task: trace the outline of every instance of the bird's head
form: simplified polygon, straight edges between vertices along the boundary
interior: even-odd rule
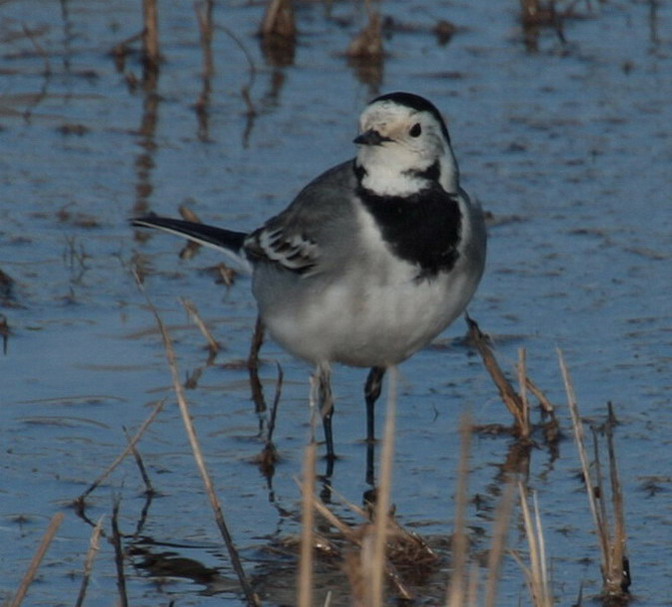
[[[409,93],[397,92],[381,96],[370,102],[360,117],[360,131],[354,142],[358,145],[357,166],[362,175],[362,186],[378,195],[405,196],[416,193],[426,187],[432,181],[439,183],[445,191],[452,193],[458,191],[458,169],[452,150],[448,131],[441,115],[434,105],[422,97]]]

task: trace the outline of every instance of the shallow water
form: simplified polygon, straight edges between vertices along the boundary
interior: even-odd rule
[[[14,281],[0,288],[3,315],[10,331],[1,361],[0,599],[14,592],[53,514],[67,515],[24,605],[75,603],[91,529],[69,506],[117,456],[158,399],[169,401],[138,445],[157,495],[148,505],[136,463],[128,459],[88,498],[87,516],[109,520],[115,498],[120,497],[120,525],[130,551],[126,569],[130,604],[242,604],[237,585],[212,517],[170,389],[170,373],[153,315],[132,274],[134,265],[144,269],[145,289],[173,336],[182,376],[200,374],[196,387],[187,392],[206,458],[246,569],[268,605],[293,602],[294,566],[286,544],[299,530],[299,477],[308,430],[308,368],[269,343],[263,347],[262,378],[271,399],[279,362],[285,376],[275,440],[281,455],[271,489],[252,461],[262,448],[244,366],[256,314],[246,278],[227,289],[205,271],[221,259],[205,249],[190,261],[177,258],[182,243],[167,236],[134,234],[126,218],[147,210],[174,215],[185,202],[205,221],[248,230],[285,206],[307,180],[352,153],[356,118],[367,100],[379,92],[404,89],[428,96],[447,117],[466,188],[493,214],[487,273],[469,312],[494,339],[500,363],[512,373],[521,346],[527,350],[529,374],[557,406],[564,433],[571,435],[555,348],[563,349],[584,414],[600,422],[612,400],[619,422],[615,440],[624,491],[634,594],[643,605],[672,604],[671,412],[672,226],[670,210],[672,147],[672,9],[663,3],[622,2],[576,6],[584,18],[564,22],[565,44],[549,29],[541,30],[536,53],[525,48],[513,1],[496,9],[486,1],[447,4],[384,2],[380,9],[399,26],[385,38],[388,55],[380,72],[366,75],[349,65],[341,54],[366,17],[354,3],[301,3],[296,14],[300,35],[292,65],[275,66],[264,59],[255,35],[264,7],[239,1],[215,7],[214,67],[206,126],[193,109],[203,89],[202,56],[192,2],[161,7],[162,67],[155,94],[141,87],[142,68],[133,54],[119,72],[109,50],[140,31],[140,3],[72,2],[7,2],[0,8],[0,122],[2,197],[0,204],[0,269]],[[509,423],[507,413],[479,359],[460,342],[466,327],[459,321],[437,343],[401,366],[394,499],[398,519],[441,545],[451,533],[461,414],[470,411],[478,424]],[[538,491],[558,605],[600,592],[599,556],[574,446],[566,439],[554,461],[543,448],[533,452],[529,484]],[[335,374],[337,463],[332,485],[357,504],[364,489],[363,370],[337,369]],[[469,515],[477,551],[486,549],[509,439],[483,436],[473,444]],[[103,540],[87,596],[88,604],[116,604],[116,576],[111,545]],[[224,348],[210,365],[204,340],[178,299],[191,299]],[[507,605],[527,595],[518,565],[506,562],[500,594]],[[430,31],[439,18],[459,26],[453,40],[442,46]],[[257,114],[250,120],[240,90],[247,85]],[[248,63],[232,31],[256,66],[252,82]],[[443,562],[433,585],[444,581],[448,568]],[[514,527],[510,545],[524,547]]]

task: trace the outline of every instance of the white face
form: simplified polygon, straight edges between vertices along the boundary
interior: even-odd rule
[[[360,119],[360,134],[375,131],[382,138],[379,144],[360,144],[357,157],[358,163],[367,170],[364,186],[380,194],[403,195],[414,192],[423,187],[422,180],[413,176],[413,172],[422,172],[439,161],[441,170],[440,183],[448,191],[456,191],[457,171],[450,146],[444,135],[441,125],[431,112],[416,110],[389,100],[376,101],[365,109]]]

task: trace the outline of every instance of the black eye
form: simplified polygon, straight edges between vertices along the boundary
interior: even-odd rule
[[[415,138],[420,136],[422,132],[422,129],[420,123],[415,123],[411,128],[409,132],[410,136]]]

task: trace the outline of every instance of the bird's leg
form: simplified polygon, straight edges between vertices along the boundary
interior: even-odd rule
[[[372,367],[368,375],[365,385],[365,397],[367,413],[367,443],[372,444],[375,442],[375,404],[381,393],[382,385],[382,381],[386,371],[386,367]]]
[[[311,409],[311,444],[315,444],[316,440],[315,436],[317,421],[316,417],[318,412],[322,420],[327,447],[326,466],[325,474],[321,477],[322,485],[320,497],[324,503],[330,503],[332,490],[331,485],[331,478],[333,474],[334,460],[333,436],[331,426],[331,418],[333,414],[333,398],[331,390],[330,368],[328,363],[321,363],[316,366],[315,372],[311,377],[310,405]]]
[[[252,399],[255,404],[255,412],[260,416],[260,425],[263,425],[261,421],[262,415],[266,410],[266,405],[263,392],[263,388],[259,376],[259,353],[264,340],[264,324],[260,316],[257,316],[256,324],[247,361],[247,366],[250,379],[250,383],[252,395]]]
[[[331,423],[334,410],[334,402],[331,387],[331,371],[328,364],[319,364],[316,371],[317,379],[318,401],[319,410],[322,418],[327,452],[326,456],[328,461],[334,461],[335,455],[333,440],[332,423]]]
[[[368,442],[366,446],[366,459],[365,482],[373,488],[375,489],[375,465],[374,461],[375,457],[375,444],[372,442]],[[366,498],[366,492],[364,501],[366,502],[368,498]]]
[[[366,481],[368,485],[375,486],[375,472],[374,468],[375,446],[375,404],[381,393],[382,383],[383,378],[386,371],[385,367],[372,367],[368,375],[365,385],[365,397],[367,413],[367,436]]]

